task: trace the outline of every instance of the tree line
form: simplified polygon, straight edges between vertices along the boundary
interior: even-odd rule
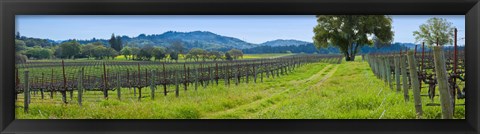
[[[57,58],[64,59],[75,59],[82,58],[99,60],[108,59],[113,59],[122,54],[126,60],[139,60],[143,61],[158,60],[163,60],[178,61],[181,56],[186,60],[198,61],[201,60],[233,60],[243,58],[243,51],[236,49],[232,49],[226,52],[217,51],[213,50],[209,51],[198,48],[193,48],[188,51],[187,52],[181,41],[175,41],[168,47],[145,45],[142,47],[132,45],[128,46],[128,44],[124,46],[120,36],[115,36],[113,33],[111,38],[107,44],[99,41],[97,42],[82,44],[75,40],[66,41],[56,45],[41,45],[47,40],[39,40],[41,39],[32,40],[35,38],[28,38],[20,36],[18,32],[15,40],[16,56],[17,62],[24,62],[28,59],[53,59]],[[38,41],[32,44],[26,44],[30,41]]]

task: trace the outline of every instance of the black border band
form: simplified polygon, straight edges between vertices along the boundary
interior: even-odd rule
[[[0,2],[1,28],[0,63],[0,88],[0,129],[4,133],[13,133],[36,132],[42,133],[89,132],[124,132],[128,133],[171,132],[183,133],[196,132],[232,132],[243,133],[247,132],[270,133],[316,133],[320,132],[333,133],[345,132],[350,133],[370,133],[374,132],[381,133],[455,133],[479,133],[479,101],[478,62],[480,55],[478,46],[480,41],[479,35],[480,29],[480,6],[476,0],[367,0],[363,1],[349,0],[331,0],[315,1],[301,0],[297,1],[289,0],[264,0],[260,1],[248,0],[234,0],[230,1],[212,0],[203,1],[183,0],[150,1],[146,0],[135,1],[131,0],[108,1],[52,0],[24,0],[18,1],[4,0]],[[178,15],[182,14],[195,15],[252,15],[256,14],[263,15],[345,14],[430,15],[466,15],[466,72],[467,100],[466,111],[467,115],[465,120],[14,120],[14,113],[13,82],[14,72],[14,53],[15,15],[38,14],[75,15],[141,15],[164,14]]]

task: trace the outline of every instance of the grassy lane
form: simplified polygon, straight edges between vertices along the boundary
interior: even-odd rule
[[[289,96],[291,96],[303,91],[307,89],[308,88],[303,88],[304,85],[308,85],[312,84],[320,79],[324,80],[325,79],[329,77],[329,76],[326,76],[325,72],[330,72],[329,75],[331,75],[334,70],[336,70],[331,68],[336,68],[337,65],[328,65],[328,66],[318,72],[314,75],[305,80],[285,82],[289,88],[286,90],[282,92],[275,94],[268,98],[263,99],[247,105],[243,105],[237,108],[212,114],[214,115],[204,117],[207,118],[248,118],[249,115],[262,111],[269,108],[269,107],[274,106],[277,102],[282,101],[289,98]],[[301,88],[297,87],[301,85]]]
[[[313,86],[311,90],[306,90],[297,95],[291,95],[289,99],[284,99],[284,101],[278,102],[276,106],[245,118],[286,118],[309,119],[315,118],[320,119],[415,119],[415,112],[413,99],[409,102],[403,102],[403,93],[398,93],[392,90],[379,79],[375,77],[366,62],[348,62],[340,65],[337,71],[328,79],[317,86]],[[428,107],[424,105],[430,102],[426,96],[422,98],[424,114],[424,118],[432,119],[437,118],[441,118],[441,111],[440,107]],[[465,118],[465,112],[464,107],[456,107],[455,118]],[[426,94],[426,89],[422,89],[422,94]],[[409,95],[413,98],[411,90]],[[436,103],[440,102],[436,99]],[[457,103],[464,103],[462,101]]]

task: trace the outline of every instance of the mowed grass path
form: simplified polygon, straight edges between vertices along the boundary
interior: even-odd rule
[[[176,98],[172,93],[165,97],[160,93],[156,93],[156,98],[152,101],[149,96],[151,90],[143,88],[142,94],[144,98],[140,101],[133,97],[132,92],[124,89],[122,94],[125,98],[120,101],[116,98],[115,92],[110,92],[111,99],[107,100],[101,99],[101,93],[95,93],[99,97],[94,101],[85,101],[84,106],[80,107],[74,103],[66,105],[59,103],[54,104],[48,103],[35,103],[39,97],[32,100],[30,112],[26,115],[21,107],[17,108],[17,118],[23,119],[36,118],[43,119],[47,118],[52,119],[152,119],[255,119],[380,119],[416,119],[412,94],[410,90],[411,102],[404,102],[403,94],[390,89],[384,82],[374,76],[367,62],[360,62],[361,58],[357,61],[338,64],[329,64],[321,63],[309,64],[296,69],[293,73],[285,76],[265,79],[263,83],[250,81],[249,84],[242,83],[237,86],[233,83],[227,88],[221,80],[218,86],[199,87],[197,91],[193,91],[193,85],[185,92],[181,86],[180,98]],[[441,118],[441,107],[428,107],[424,104],[431,102],[427,97],[423,97],[424,118],[432,119]],[[456,107],[455,118],[465,118],[465,112],[464,107]],[[426,94],[426,88],[422,90],[422,94]],[[16,104],[22,106],[22,101]],[[436,103],[440,102],[437,97]]]

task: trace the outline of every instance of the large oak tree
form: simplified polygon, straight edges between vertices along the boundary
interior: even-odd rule
[[[318,24],[314,29],[314,35],[313,39],[314,43],[317,48],[325,48],[331,45],[338,47],[343,54],[345,55],[346,61],[354,61],[356,55],[359,49],[359,47],[367,45],[373,45],[374,36],[378,42],[379,41],[384,44],[389,44],[392,42],[394,34],[392,30],[392,20],[389,16],[383,15],[316,15]]]

